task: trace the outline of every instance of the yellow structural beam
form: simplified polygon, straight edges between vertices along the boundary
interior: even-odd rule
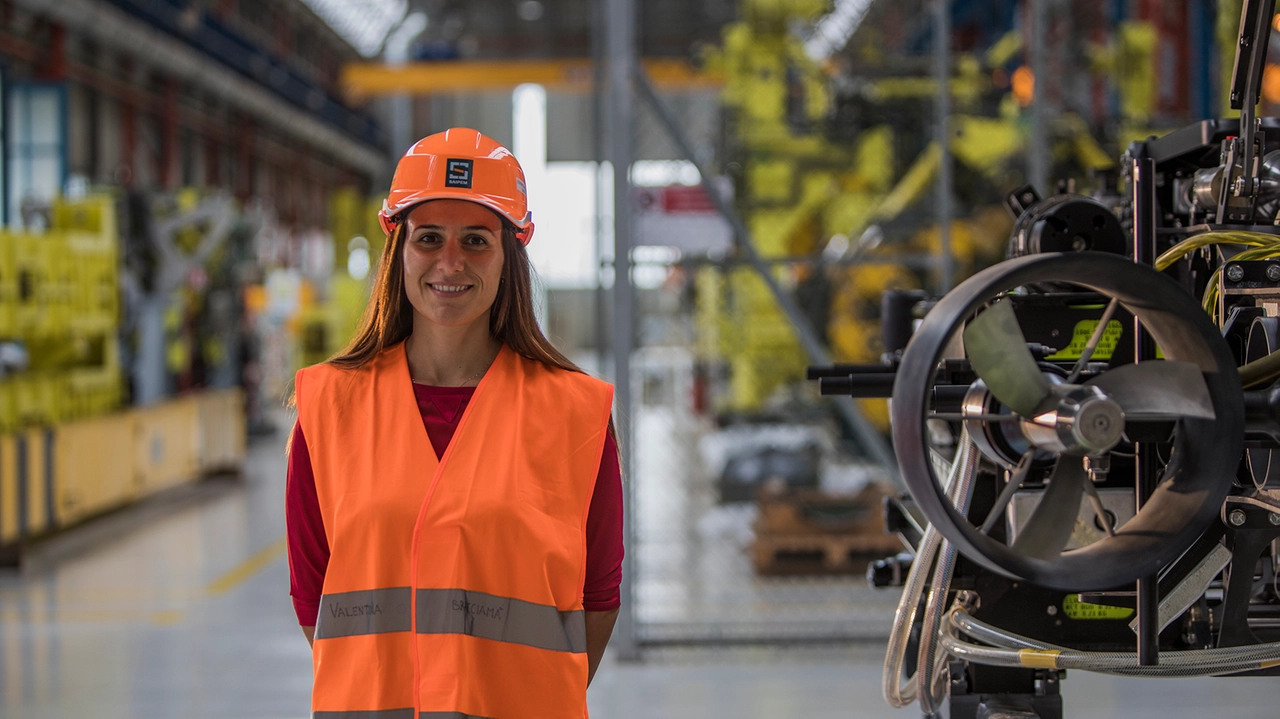
[[[361,97],[406,93],[414,95],[501,90],[510,89],[525,83],[535,83],[556,91],[584,92],[590,89],[593,73],[592,60],[571,58],[567,59],[455,61],[421,62],[398,66],[391,66],[379,63],[355,63],[346,65],[342,72],[342,85],[352,96]],[[672,90],[705,88],[716,89],[724,83],[720,73],[702,72],[686,61],[677,59],[652,58],[643,60],[643,66],[657,88]]]

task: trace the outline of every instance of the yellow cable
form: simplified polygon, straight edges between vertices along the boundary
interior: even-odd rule
[[[1263,386],[1280,378],[1280,351],[1238,367],[1243,387],[1247,389]],[[1213,275],[1206,287],[1202,305],[1210,315],[1216,317],[1216,307],[1220,291],[1222,268],[1220,267]],[[1264,246],[1242,251],[1230,259],[1233,261],[1248,261],[1280,257],[1280,246]]]
[[[1280,249],[1280,237],[1263,233],[1235,231],[1206,232],[1184,240],[1160,255],[1156,261],[1155,266],[1158,271],[1163,271],[1181,258],[1194,251],[1207,246],[1221,244],[1233,244],[1244,245],[1256,248],[1273,248]]]

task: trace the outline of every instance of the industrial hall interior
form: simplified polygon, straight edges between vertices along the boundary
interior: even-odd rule
[[[1264,0],[0,0],[0,719],[892,719],[1267,719],[1280,714],[1280,91],[1280,7]]]

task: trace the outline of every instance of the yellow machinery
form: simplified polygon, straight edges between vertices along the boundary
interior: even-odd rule
[[[720,65],[725,81],[723,104],[744,161],[737,203],[759,255],[765,262],[815,253],[819,239],[848,229],[859,212],[868,212],[874,193],[887,191],[892,178],[885,172],[858,172],[859,158],[892,152],[887,133],[874,134],[852,149],[828,143],[819,130],[830,109],[825,77],[790,31],[790,22],[816,20],[828,7],[824,0],[747,0],[743,6],[743,20],[726,28],[722,55],[711,58],[710,66]],[[703,268],[697,278],[697,305],[703,360],[724,360],[729,367],[729,392],[717,401],[717,411],[742,412],[757,411],[777,386],[800,377],[807,361],[784,314],[780,311],[764,280],[748,268],[727,269]],[[796,275],[782,265],[775,270],[783,287],[795,286]],[[889,164],[867,163],[885,169],[893,167]]]
[[[344,347],[354,333],[367,303],[369,292],[386,239],[377,219],[377,212],[381,206],[381,199],[363,197],[353,188],[340,188],[332,193],[330,200],[329,227],[334,245],[334,260],[333,273],[321,294],[321,301],[304,303],[299,319],[298,360],[302,367],[322,362]]]
[[[28,540],[155,493],[217,472],[236,471],[243,463],[247,451],[243,392],[238,388],[198,393],[152,406],[0,435],[0,565],[16,563],[22,545]]]
[[[0,564],[16,562],[18,549],[29,539],[210,472],[238,469],[245,456],[244,394],[237,388],[196,394],[143,408],[120,411],[124,387],[119,344],[119,281],[120,247],[114,197],[95,194],[78,201],[55,200],[47,233],[0,233],[0,351],[25,349],[29,362],[2,363],[6,374],[0,381]]]
[[[815,65],[791,30],[796,23],[811,24],[830,6],[821,0],[743,0],[741,21],[725,28],[723,48],[707,58],[710,72],[724,77],[723,101],[732,139],[728,153],[742,164],[736,201],[759,254],[766,260],[819,255],[829,238],[844,237],[863,263],[775,269],[781,285],[793,288],[805,274],[824,271],[833,291],[826,332],[836,361],[873,363],[880,358],[879,297],[885,289],[919,288],[928,275],[906,268],[904,256],[936,256],[940,240],[937,226],[928,226],[892,243],[878,246],[876,226],[891,222],[932,194],[942,152],[930,142],[900,177],[895,173],[895,133],[904,132],[888,121],[865,128],[848,142],[828,140],[825,129],[832,109],[829,68]],[[763,282],[752,270],[703,268],[696,279],[701,358],[728,364],[729,391],[715,403],[718,412],[758,411],[776,388],[800,378],[806,361],[789,324]],[[1016,186],[1025,146],[1025,124],[1013,97],[1005,96],[997,118],[978,115],[983,101],[998,93],[991,73],[1021,51],[1020,35],[1012,32],[980,57],[960,54],[950,86],[956,109],[949,146],[958,164],[1007,191]],[[949,230],[959,278],[999,258],[1012,222],[1000,205],[976,208],[972,218],[955,220]],[[1114,160],[1094,141],[1080,117],[1064,115],[1054,119],[1055,153],[1088,169],[1110,169]],[[937,86],[932,78],[884,78],[866,84],[865,97],[871,103],[914,101],[926,107]],[[877,426],[888,428],[884,401],[865,400],[861,409]]]
[[[105,413],[120,406],[123,384],[118,335],[119,301],[118,265],[119,249],[114,199],[108,196],[93,196],[77,202],[57,201],[51,208],[51,230],[42,234],[0,233],[0,340],[28,354],[29,366],[7,366],[5,376],[0,379],[0,432],[31,424],[44,424]]]

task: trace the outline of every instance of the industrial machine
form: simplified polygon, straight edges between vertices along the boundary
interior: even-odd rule
[[[1162,137],[1132,144],[1123,158],[1120,192],[1113,196],[1059,195],[1042,199],[1029,187],[1011,193],[1006,204],[1018,216],[1004,261],[978,273],[938,300],[892,292],[885,296],[885,362],[810,369],[826,394],[892,398],[893,441],[910,495],[886,506],[891,525],[910,541],[913,552],[871,566],[873,582],[904,586],[887,654],[883,693],[895,707],[918,701],[925,715],[969,719],[1058,719],[1064,715],[1059,686],[1068,668],[1138,677],[1277,674],[1280,670],[1280,313],[1280,119],[1255,117],[1276,0],[1244,0],[1230,98],[1240,118],[1204,121]]]

